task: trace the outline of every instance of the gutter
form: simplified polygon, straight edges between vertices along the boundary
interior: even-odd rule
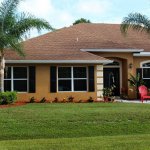
[[[51,63],[52,64],[56,64],[61,63],[66,64],[70,63],[75,64],[106,64],[114,62],[111,60],[6,60],[6,64],[33,64],[37,63],[42,64],[47,64]]]
[[[142,52],[145,50],[143,49],[80,49],[81,51],[88,52],[120,52],[118,53],[127,52]]]
[[[141,52],[139,53],[134,53],[133,56],[139,57],[146,56],[150,56],[150,52]]]

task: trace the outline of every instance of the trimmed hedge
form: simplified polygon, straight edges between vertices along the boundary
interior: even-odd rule
[[[13,103],[16,99],[17,101],[17,92],[11,92],[7,91],[5,92],[1,92],[0,95],[0,105],[9,104]]]

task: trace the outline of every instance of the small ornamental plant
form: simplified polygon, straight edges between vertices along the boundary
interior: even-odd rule
[[[44,96],[40,101],[40,103],[45,103],[46,102],[46,98]]]
[[[86,101],[89,102],[94,102],[94,99],[90,96],[88,100]]]
[[[29,103],[35,103],[35,99],[34,96],[30,98]]]
[[[68,102],[73,102],[74,98],[73,96],[69,96],[68,98]]]
[[[104,101],[106,101],[111,100],[111,96],[112,97],[114,93],[113,92],[116,87],[114,84],[113,86],[112,86],[109,88],[107,87],[103,89],[103,93]]]
[[[54,98],[53,102],[56,103],[58,102],[58,98],[56,96],[55,99]]]

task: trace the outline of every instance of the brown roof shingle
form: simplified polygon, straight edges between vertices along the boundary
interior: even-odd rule
[[[144,33],[138,33],[134,31],[130,30],[127,35],[126,37],[121,34],[120,29],[120,25],[118,24],[89,24],[84,23],[65,28],[63,28],[53,32],[48,33],[44,35],[34,38],[28,40],[24,42],[24,50],[26,54],[25,60],[105,60],[105,58],[92,54],[88,52],[83,52],[79,50],[81,49],[143,49],[146,51],[150,51],[150,39],[148,35]],[[17,60],[24,59],[11,52],[10,52],[6,54],[6,59],[9,60]]]

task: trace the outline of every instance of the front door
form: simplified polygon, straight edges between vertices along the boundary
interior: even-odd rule
[[[120,68],[104,68],[104,88],[109,88],[114,85],[115,85],[115,88],[113,92],[114,94],[112,95],[117,96],[121,95],[120,94]]]

